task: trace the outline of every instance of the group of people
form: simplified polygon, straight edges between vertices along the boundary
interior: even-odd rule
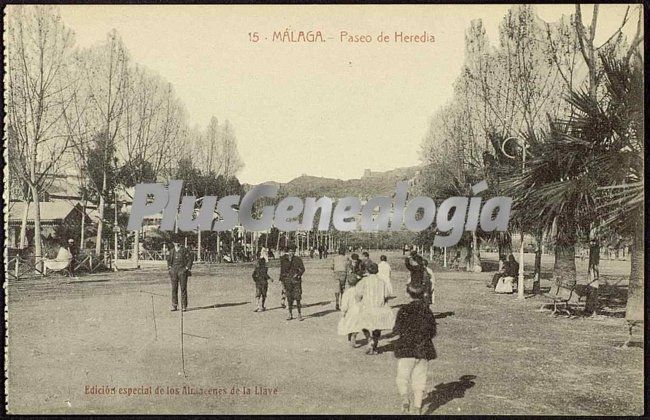
[[[311,259],[315,258],[315,254],[318,253],[319,260],[320,259],[327,258],[329,253],[328,247],[324,245],[320,245],[317,247],[313,246],[309,248],[309,255]]]
[[[428,268],[426,260],[413,251],[405,263],[411,275],[406,292],[411,301],[399,309],[396,316],[388,303],[390,298],[394,296],[391,281],[391,268],[385,255],[381,255],[379,264],[372,261],[368,252],[363,252],[361,257],[355,252],[347,259],[345,248],[341,248],[331,263],[335,300],[335,308],[343,314],[338,324],[338,334],[346,336],[352,348],[358,348],[357,336],[360,331],[367,340],[366,354],[376,354],[382,330],[390,330],[399,337],[394,341],[394,355],[398,359],[396,379],[397,388],[402,400],[402,413],[421,414],[428,373],[429,361],[438,357],[432,340],[436,334],[436,321],[431,309],[435,281],[432,270]],[[294,303],[299,320],[304,320],[301,313],[302,279],[305,269],[302,259],[295,254],[296,247],[291,245],[280,259],[280,281],[282,285],[282,307],[288,307],[289,315],[287,320],[293,320]],[[172,285],[172,311],[177,310],[179,287],[181,295],[181,310],[187,311],[187,279],[191,274],[193,258],[191,253],[176,241],[167,259]],[[273,281],[268,273],[268,257],[261,255],[252,274],[257,302],[256,312],[264,311],[269,281]],[[414,396],[411,401],[410,394],[411,390]]]
[[[367,252],[363,252],[363,260],[354,252],[348,260],[345,255],[345,249],[341,248],[338,255],[333,258],[332,269],[334,274],[335,304],[336,309],[343,312],[338,328],[338,334],[347,335],[348,340],[353,347],[357,347],[356,338],[358,333],[362,332],[368,341],[367,354],[374,354],[377,349],[378,343],[382,330],[392,329],[395,319],[392,310],[388,304],[388,300],[393,296],[393,291],[390,277],[391,269],[386,256],[382,254],[379,264],[374,263]]]
[[[376,353],[382,330],[390,330],[399,337],[394,341],[394,355],[398,359],[396,383],[402,402],[402,413],[421,414],[428,373],[429,361],[438,357],[432,340],[436,334],[436,320],[429,306],[433,303],[434,276],[425,259],[414,252],[404,262],[411,275],[406,292],[411,301],[400,309],[395,316],[387,301],[393,294],[390,277],[391,269],[385,255],[381,255],[379,264],[373,263],[366,251],[361,261],[357,254],[352,254],[349,260],[345,259],[344,249],[334,259],[332,267],[336,284],[339,288],[336,293],[338,310],[338,296],[342,293],[340,304],[342,315],[338,325],[338,335],[346,335],[350,344],[353,348],[359,347],[356,341],[357,333],[362,332],[368,342],[366,354],[372,355]],[[413,401],[409,396],[413,391]],[[346,281],[348,287],[343,290]]]
[[[291,245],[287,248],[287,252],[280,257],[280,281],[282,285],[281,298],[281,306],[285,309],[288,305],[289,315],[287,320],[294,319],[293,315],[294,303],[297,310],[299,321],[303,320],[301,312],[302,282],[302,276],[305,271],[304,265],[302,259],[294,253],[297,251],[295,245]],[[266,310],[265,306],[268,289],[268,282],[273,280],[268,273],[268,256],[262,254],[258,260],[258,263],[254,270],[252,275],[255,286],[255,297],[257,301],[257,306],[254,312],[262,312]]]

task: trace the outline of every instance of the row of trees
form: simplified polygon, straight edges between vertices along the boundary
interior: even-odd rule
[[[40,202],[54,174],[77,172],[81,181],[83,201],[96,203],[99,213],[95,252],[101,253],[102,240],[107,234],[106,225],[118,219],[108,214],[108,205],[116,206],[117,190],[128,191],[135,183],[168,179],[191,167],[204,176],[221,176],[226,184],[243,167],[233,128],[227,121],[221,124],[214,117],[205,129],[189,127],[187,114],[172,85],[153,72],[133,61],[115,29],[108,34],[106,40],[89,48],[75,48],[74,34],[62,21],[57,8],[53,6],[14,6],[7,7],[6,26],[7,77],[5,96],[8,120],[8,149],[11,178],[27,186],[21,199],[35,207],[35,255],[41,256]],[[21,237],[25,238],[26,209]]]
[[[423,186],[431,196],[470,195],[470,185],[480,179],[488,179],[490,194],[511,196],[514,200],[511,226],[535,237],[539,245],[544,237],[550,238],[555,251],[554,275],[557,281],[570,285],[576,282],[575,247],[578,242],[591,242],[590,252],[598,254],[600,241],[607,236],[622,235],[633,241],[630,296],[642,286],[643,228],[643,58],[640,52],[643,39],[641,6],[628,7],[620,27],[599,46],[595,41],[600,6],[594,5],[590,25],[584,25],[580,4],[575,6],[575,13],[553,24],[547,23],[537,17],[533,6],[519,5],[511,8],[500,24],[498,46],[489,44],[481,20],[474,21],[466,34],[465,63],[456,81],[453,100],[432,117],[430,128],[422,144],[422,157],[428,165]],[[473,236],[466,234],[465,242],[472,250],[474,264],[480,264],[477,244],[482,239],[497,241],[502,253],[509,252],[510,235],[491,235],[480,231]],[[623,32],[631,25],[633,35],[627,38]],[[536,263],[538,273],[541,257],[539,253]]]

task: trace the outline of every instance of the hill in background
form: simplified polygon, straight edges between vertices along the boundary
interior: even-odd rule
[[[397,183],[401,181],[410,181],[417,176],[420,168],[417,166],[411,167],[399,168],[383,172],[374,172],[367,169],[362,177],[358,179],[343,180],[339,179],[303,175],[292,180],[287,183],[268,182],[268,184],[279,185],[280,189],[279,196],[284,197],[288,196],[307,197],[318,197],[327,196],[334,199],[351,196],[356,196],[363,200],[377,196],[390,196],[394,194]],[[251,185],[246,185],[247,189]]]

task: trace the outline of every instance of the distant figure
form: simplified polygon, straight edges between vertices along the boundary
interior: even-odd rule
[[[338,324],[338,335],[347,335],[349,343],[352,347],[356,347],[356,337],[361,328],[359,324],[359,320],[361,309],[360,300],[357,296],[356,290],[357,280],[354,276],[348,280],[348,287],[343,294],[341,301],[342,316]]]
[[[319,259],[322,259],[323,257],[324,250],[323,245],[319,245],[318,250],[319,255]]]
[[[179,239],[173,239],[173,245],[167,258],[167,266],[171,277],[172,295],[172,302],[171,311],[176,311],[178,306],[178,290],[180,284],[181,304],[182,311],[186,311],[188,305],[187,282],[188,274],[192,268],[193,260],[192,254],[185,247],[181,245]]]
[[[386,255],[380,255],[380,261],[378,265],[378,276],[383,280],[386,285],[388,297],[393,297],[394,295],[393,288],[391,280],[391,267],[387,261]]]
[[[379,339],[381,335],[381,330],[388,330],[392,328],[395,322],[395,318],[391,308],[387,304],[388,299],[386,287],[384,281],[377,276],[378,270],[378,265],[373,263],[368,266],[368,275],[359,282],[356,287],[356,294],[357,298],[361,298],[361,311],[359,323],[368,342],[368,347],[366,354],[372,355],[376,353]]]
[[[67,249],[70,255],[70,261],[68,267],[68,271],[69,277],[73,278],[77,277],[75,275],[75,267],[77,254],[77,250],[74,241],[71,237],[68,241],[67,245]]]
[[[403,256],[404,256],[409,252],[409,248],[408,244],[404,244],[403,251]]]
[[[423,398],[426,386],[429,362],[437,357],[435,348],[432,340],[436,335],[436,320],[427,303],[424,299],[424,288],[420,286],[408,285],[407,292],[412,301],[398,310],[396,318],[393,333],[400,336],[395,342],[394,356],[398,359],[396,382],[398,391],[402,399],[402,414],[410,413],[411,403],[409,396],[409,384],[413,392],[413,404],[414,414],[421,414]]]
[[[303,320],[301,313],[302,280],[302,276],[305,271],[301,258],[295,255],[296,248],[295,245],[291,245],[288,250],[288,253],[282,256],[280,260],[280,279],[284,287],[283,288],[286,294],[286,298],[288,302],[289,316],[287,320],[293,320],[293,308],[294,300],[296,303],[299,320]]]
[[[266,264],[267,263],[269,262],[269,250],[267,247],[263,246],[260,251],[260,258],[264,259]]]
[[[370,258],[369,253],[364,251],[362,254],[363,257],[361,261],[361,266],[363,270],[364,275],[368,274],[368,269],[369,265],[373,264],[373,262]]]
[[[347,265],[348,261],[345,255],[345,248],[341,247],[338,254],[333,257],[332,264],[333,277],[334,283],[333,283],[335,298],[335,309],[340,311],[340,300],[345,288],[347,276]]]
[[[410,273],[410,280],[408,284],[414,286],[423,286],[425,278],[425,269],[423,265],[423,258],[416,253],[411,253],[413,254],[405,259],[405,264]]]
[[[257,300],[257,306],[254,312],[261,312],[266,310],[265,306],[265,302],[267,294],[268,286],[268,280],[273,281],[268,274],[268,269],[264,258],[260,257],[257,265],[252,275],[256,287],[255,296]]]
[[[352,253],[349,260],[347,270],[347,278],[355,277],[358,282],[363,276],[364,271],[358,254]]]

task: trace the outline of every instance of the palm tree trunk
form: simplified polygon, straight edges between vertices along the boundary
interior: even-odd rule
[[[634,234],[631,253],[630,252],[631,262],[631,271],[628,289],[628,295],[626,311],[626,319],[629,321],[640,321],[644,319],[644,232],[643,223],[637,221]]]
[[[543,232],[541,229],[536,232],[535,237],[537,246],[535,254],[534,274],[533,289],[533,294],[540,294],[541,292],[540,282],[541,276],[541,270],[542,248],[543,236]]]
[[[556,283],[571,289],[575,286],[576,282],[575,248],[575,241],[567,240],[562,241],[556,241],[555,248],[555,260],[553,274]]]
[[[472,231],[471,267],[472,272],[482,272],[482,266],[480,256],[479,241],[476,232]]]

